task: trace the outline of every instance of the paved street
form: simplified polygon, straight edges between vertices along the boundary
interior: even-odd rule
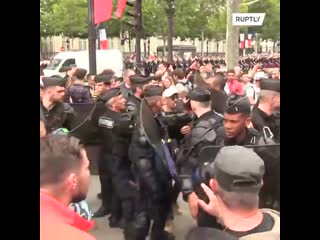
[[[196,223],[191,217],[188,211],[188,206],[180,197],[179,201],[180,207],[183,213],[181,216],[176,216],[174,222],[174,233],[176,237],[176,240],[183,240],[185,235],[190,228]],[[94,228],[91,232],[98,240],[123,240],[123,235],[121,229],[110,229],[108,223],[108,218],[99,218],[94,220],[96,220],[96,224]],[[100,193],[100,185],[98,176],[93,175],[91,178],[90,188],[87,199],[89,205],[93,211],[97,209],[100,204],[100,200],[96,196],[99,191]]]

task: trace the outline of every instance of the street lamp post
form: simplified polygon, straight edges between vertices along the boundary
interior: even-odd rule
[[[148,39],[148,56],[150,56],[150,39]]]
[[[88,41],[89,45],[88,49],[89,55],[89,73],[94,74],[96,74],[96,32],[94,18],[94,0],[88,0]]]

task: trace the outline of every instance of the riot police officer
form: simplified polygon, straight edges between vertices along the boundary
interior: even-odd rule
[[[279,179],[277,175],[277,164],[279,167],[279,162],[274,165],[270,167],[270,159],[274,158],[276,162],[279,155],[278,148],[268,148],[263,146],[273,144],[275,143],[272,139],[268,139],[256,130],[252,128],[246,127],[250,124],[251,118],[250,120],[251,107],[249,99],[246,97],[233,95],[228,98],[226,105],[226,111],[224,115],[224,127],[217,129],[217,138],[216,142],[218,146],[214,146],[207,148],[207,150],[211,147],[211,151],[208,151],[203,150],[200,154],[201,162],[209,162],[213,160],[219,148],[225,146],[239,145],[249,147],[250,145],[255,146],[261,146],[263,147],[257,147],[255,150],[261,158],[265,161],[266,171],[264,178],[264,185],[260,194],[261,207],[266,207],[266,199],[272,195],[276,195],[278,181]],[[219,228],[216,218],[209,215],[201,209],[199,209],[198,224],[202,226],[209,227]],[[196,172],[204,172],[206,167],[207,166],[202,166],[203,169]],[[197,194],[202,195],[198,191]]]
[[[100,145],[98,157],[98,168],[99,176],[101,187],[101,197],[102,203],[98,210],[95,212],[93,217],[102,217],[110,213],[111,213],[113,192],[114,193],[112,186],[112,179],[110,171],[110,164],[112,156],[112,143],[110,140],[112,132],[105,130],[107,122],[110,126],[114,123],[110,120],[111,121],[103,120],[106,118],[111,119],[104,116],[112,113],[106,108],[103,112],[98,114],[94,113],[94,117],[92,127],[95,128],[94,133],[99,140]],[[108,101],[115,96],[120,93],[119,88],[111,88],[100,93],[104,95],[100,95],[97,100],[100,104],[104,104],[107,106]]]
[[[262,144],[267,143],[263,141],[262,136],[256,129],[246,127],[250,125],[251,120],[250,116],[251,110],[251,106],[248,97],[233,95],[227,99],[225,110],[226,109],[224,116],[224,127],[219,129],[217,133],[217,144],[221,146],[238,145],[244,146],[247,145]]]
[[[161,240],[172,239],[172,237],[168,232],[164,231],[165,223],[171,208],[171,199],[170,197],[172,185],[172,178],[169,170],[165,162],[166,158],[162,147],[162,139],[166,135],[160,127],[160,125],[155,118],[155,114],[161,112],[162,104],[161,98],[162,92],[161,86],[151,85],[144,90],[144,98],[141,103],[140,114],[137,115],[137,122],[135,126],[129,151],[130,160],[132,161],[133,169],[135,176],[135,182],[138,186],[139,190],[135,206],[135,216],[130,225],[125,230],[125,234],[126,240],[145,239],[149,231],[150,220],[153,220],[150,239],[155,240]]]
[[[177,156],[177,165],[181,182],[182,188],[183,199],[188,202],[193,217],[196,218],[198,214],[198,198],[194,191],[192,183],[192,176],[195,169],[200,166],[199,157],[201,148],[207,145],[215,145],[217,128],[221,127],[223,123],[223,117],[215,112],[211,110],[211,96],[209,91],[201,88],[194,88],[189,95],[191,102],[191,108],[198,118],[194,123],[190,133],[186,137],[186,141],[181,147]]]
[[[272,79],[263,79],[260,84],[260,89],[261,89],[259,97],[257,106],[253,107],[252,112],[252,123],[254,128],[261,132],[270,136],[274,136],[275,141],[279,143],[280,141],[280,81]]]
[[[233,145],[248,146],[252,145],[257,146],[262,146],[269,145],[269,147],[262,147],[256,148],[258,153],[265,162],[266,172],[264,179],[264,185],[260,193],[261,207],[266,207],[277,208],[280,206],[273,206],[281,204],[279,195],[280,187],[280,183],[279,179],[280,175],[280,156],[279,147],[270,146],[275,144],[274,138],[270,138],[268,134],[264,135],[260,132],[253,128],[248,128],[251,121],[250,114],[250,102],[248,97],[238,96],[230,96],[227,101],[226,107],[226,111],[224,115],[224,127],[219,129],[217,132],[217,144],[220,146],[228,146]],[[209,224],[209,221],[203,220]]]
[[[95,87],[98,97],[97,95],[96,101],[99,102],[106,102],[100,98],[104,95],[107,90],[111,89],[111,85],[112,77],[111,75],[103,74],[98,74],[96,77],[96,83]]]
[[[130,115],[133,116],[133,120],[135,121],[136,114],[138,113],[141,102],[141,98],[142,99],[144,95],[143,90],[143,86],[150,81],[149,80],[148,78],[147,78],[135,75],[134,76],[130,76],[132,94],[129,95],[127,101],[127,110]]]
[[[133,195],[132,190],[130,193],[130,186],[129,181],[131,180],[130,173],[130,164],[128,160],[128,149],[130,141],[130,132],[133,127],[130,117],[126,112],[125,104],[126,100],[121,94],[120,88],[114,88],[107,91],[104,96],[105,104],[107,109],[99,118],[99,124],[102,141],[102,152],[103,166],[107,176],[104,176],[112,179],[112,192],[111,215],[109,219],[110,227],[115,227],[123,224],[121,219],[123,212],[126,217],[131,214],[130,199]],[[102,201],[107,197],[103,195],[105,192],[102,187]],[[103,181],[100,183],[104,184]]]
[[[46,131],[48,134],[56,129],[61,128],[66,128],[70,130],[74,128],[76,124],[75,119],[76,115],[73,108],[67,103],[63,103],[65,92],[65,88],[66,80],[57,76],[55,77],[42,77],[42,87],[43,91],[42,94],[42,98],[40,102],[40,108],[44,115],[46,124],[45,125]]]

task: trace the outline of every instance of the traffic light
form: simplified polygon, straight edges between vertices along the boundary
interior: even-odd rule
[[[125,23],[130,26],[131,30],[131,31],[135,33],[136,43],[135,49],[136,57],[136,61],[138,65],[141,61],[141,51],[140,46],[141,40],[143,33],[142,14],[142,0],[136,0],[132,1],[128,1],[127,0],[126,5],[131,8],[126,12],[126,15],[130,16],[130,20]]]
[[[141,30],[142,26],[142,13],[141,4],[141,0],[137,0],[133,1],[127,1],[126,4],[129,7],[133,9],[129,9],[126,13],[126,15],[130,16],[132,18],[130,21],[126,22],[128,25],[136,30]]]

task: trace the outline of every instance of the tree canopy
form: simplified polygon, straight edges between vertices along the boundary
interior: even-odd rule
[[[174,37],[194,39],[202,37],[212,39],[221,40],[225,38],[226,30],[226,0],[174,0],[174,11],[175,20],[174,33]],[[40,0],[40,28],[41,36],[57,35],[62,34],[69,37],[79,37],[86,38],[88,30],[87,9],[87,0]],[[263,26],[251,28],[252,31],[259,33],[261,38],[265,39],[280,40],[280,0],[261,0],[247,6],[243,5],[240,10],[243,12],[266,13],[266,15]],[[168,4],[168,0],[143,0],[142,4],[144,33],[145,37],[156,36],[166,37],[168,28],[166,10]],[[120,35],[120,31],[128,30],[133,31],[131,27],[127,24],[132,18],[124,13],[121,19],[116,18],[114,15],[118,0],[113,0],[113,17],[108,21],[100,25],[99,28],[107,28],[107,35],[111,37]],[[248,0],[243,0],[241,3],[252,2]],[[125,12],[132,9],[126,8]]]

